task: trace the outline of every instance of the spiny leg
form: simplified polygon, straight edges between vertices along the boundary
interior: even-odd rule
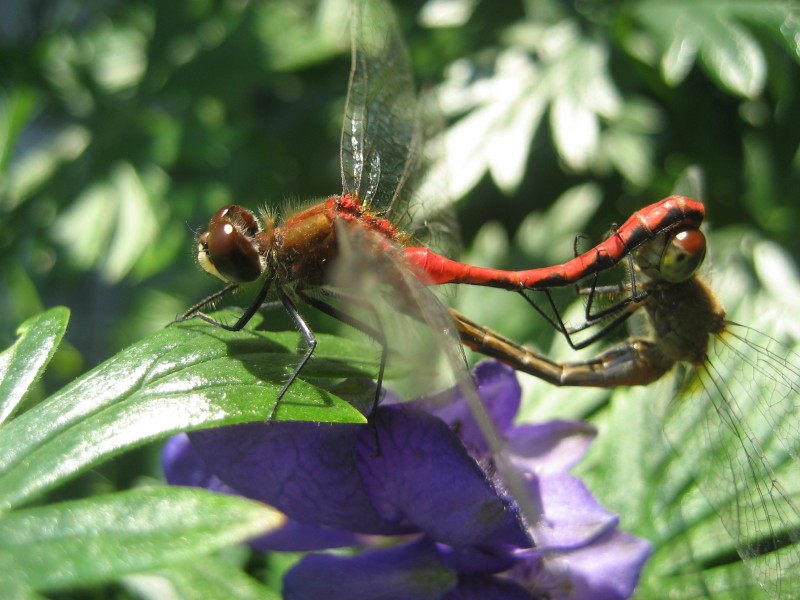
[[[278,298],[293,321],[297,329],[303,337],[306,344],[306,351],[290,376],[281,389],[276,397],[275,402],[268,416],[267,420],[272,421],[276,413],[282,398],[297,378],[313,354],[317,344],[317,340],[311,329],[299,313],[295,304],[291,298],[285,293],[281,287],[276,288]]]
[[[207,296],[187,309],[182,315],[171,322],[170,324],[182,322],[194,318],[199,314],[204,314],[200,311],[205,308],[214,304],[221,298],[235,291],[239,286],[236,284],[228,284],[222,289]]]
[[[299,290],[298,295],[306,302],[318,310],[356,329],[376,342],[381,347],[381,356],[377,381],[376,395],[373,402],[372,413],[376,409],[380,399],[388,351],[386,336],[380,328],[375,328],[354,316],[317,298],[310,296],[304,292]],[[354,298],[349,300],[360,304],[363,309],[371,311],[380,325],[380,320],[373,306]],[[334,297],[346,298],[346,296],[336,292],[326,291],[325,293]]]
[[[190,308],[185,314],[174,322],[182,322],[193,318],[197,318],[212,325],[217,326],[229,331],[239,331],[247,324],[263,305],[272,283],[272,279],[267,279],[257,295],[239,318],[234,325],[228,325],[211,317],[200,310],[209,304],[214,302],[224,295],[237,289],[239,286],[233,284],[229,285]]]
[[[592,283],[589,289],[574,285],[576,294],[588,297],[585,309],[585,321],[577,326],[567,327],[555,302],[549,289],[533,290],[518,290],[519,294],[558,332],[564,336],[570,347],[576,350],[584,348],[594,343],[625,321],[634,310],[630,306],[640,303],[650,294],[649,290],[638,290],[632,253],[628,252],[626,256],[629,264],[630,281],[628,285],[618,284],[598,287],[599,272],[592,274]],[[626,297],[619,301],[597,312],[591,311],[597,294],[618,294],[626,291]],[[614,317],[602,325],[600,329],[589,337],[577,342],[572,339],[573,335],[603,322],[612,317]],[[547,300],[552,316],[529,295],[531,291],[543,293]],[[578,252],[577,244],[580,236],[575,239],[575,252]]]

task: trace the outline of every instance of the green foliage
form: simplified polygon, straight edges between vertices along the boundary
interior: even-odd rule
[[[0,431],[0,580],[3,597],[36,597],[36,593],[122,579],[124,589],[147,592],[148,582],[166,580],[182,596],[191,597],[201,577],[210,597],[265,597],[264,587],[222,558],[197,558],[267,528],[267,512],[241,501],[154,487],[106,495],[153,481],[158,475],[153,442],[179,430],[263,419],[294,358],[299,336],[251,329],[235,334],[192,324],[162,327],[215,286],[193,264],[193,234],[219,206],[233,201],[254,208],[338,192],[338,139],[350,61],[345,1],[84,3],[62,0],[49,3],[11,3],[0,7],[0,332],[6,352],[0,356],[0,414],[6,421]],[[700,174],[699,197],[706,203],[712,230],[713,281],[733,319],[764,330],[790,347],[798,337],[798,193],[800,183],[797,7],[781,0],[648,1],[623,3],[542,1],[396,4],[419,80],[435,82],[448,125],[435,145],[442,160],[439,181],[452,192],[472,263],[519,268],[562,262],[571,256],[576,234],[594,241],[635,210],[672,192],[689,168]],[[630,528],[658,544],[641,596],[733,594],[744,572],[704,571],[680,574],[678,559],[702,532],[715,542],[726,535],[698,518],[684,528],[656,519],[658,490],[648,466],[673,459],[645,408],[655,390],[607,394],[556,389],[526,379],[531,417],[592,415],[601,426],[600,445],[584,475]],[[377,353],[322,334],[317,355],[278,417],[355,422],[362,417],[331,391],[338,377],[374,377]],[[471,289],[460,292],[456,305],[471,317],[559,358],[574,357],[519,297],[501,292]],[[91,543],[104,560],[48,575],[42,548],[55,563],[75,552],[75,539],[49,543],[40,529],[54,520]],[[112,533],[99,518],[103,511],[128,512],[128,536],[110,549]],[[169,499],[184,508],[153,538],[154,508]],[[16,326],[48,306],[69,305],[73,323],[66,331],[67,311],[53,308],[15,334]],[[636,472],[615,472],[622,457],[641,456]],[[151,540],[150,550],[125,545],[139,535]],[[275,329],[291,329],[291,323],[269,313]],[[116,354],[54,395],[55,389]]]
[[[159,569],[192,560],[280,525],[281,516],[265,507],[233,497],[180,489],[148,488],[31,508],[20,507],[122,452],[181,431],[252,421],[263,421],[294,362],[298,333],[230,332],[203,324],[187,322],[160,330],[127,349],[0,428],[0,560],[10,565],[0,576],[0,590],[54,591],[112,581],[124,575]],[[2,355],[5,414],[11,414],[52,357],[67,325],[69,311],[57,307],[21,326],[19,341]],[[338,422],[364,422],[364,417],[351,404],[320,388],[298,380],[291,388],[275,418]],[[323,348],[302,374],[319,382],[375,372],[376,364],[351,360],[366,353],[354,343],[321,335]],[[257,584],[240,582],[236,587],[246,591]],[[181,579],[180,570],[167,577]]]
[[[38,591],[55,591],[111,581],[125,575],[188,563],[228,545],[267,531],[281,524],[283,516],[261,504],[236,497],[194,489],[176,488],[143,488],[109,495],[14,511],[0,517],[0,552],[9,557],[13,570],[4,570],[3,583],[17,584],[16,580]]]

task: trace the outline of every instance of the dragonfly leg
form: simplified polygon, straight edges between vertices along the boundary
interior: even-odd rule
[[[585,314],[587,323],[594,324],[607,316],[616,312],[628,304],[642,302],[649,294],[648,290],[638,291],[636,276],[635,262],[632,249],[625,254],[628,265],[628,270],[630,281],[628,285],[618,284],[598,287],[597,283],[599,276],[599,271],[594,272],[591,286],[588,290],[575,283],[576,294],[582,296],[588,296]],[[593,301],[597,294],[620,294],[627,291],[628,297],[612,306],[606,308],[597,313],[592,312]],[[578,256],[578,240],[583,236],[576,236],[574,247],[574,253]],[[619,226],[612,224],[612,231],[615,235]],[[600,262],[600,250],[596,250],[598,257],[597,262]]]
[[[585,312],[587,324],[594,324],[610,315],[619,311],[630,304],[640,303],[651,294],[650,290],[639,291],[636,276],[633,254],[629,251],[627,255],[629,279],[629,284],[616,284],[598,287],[597,282],[600,273],[594,273],[592,285],[589,289],[576,287],[578,295],[588,296]],[[595,313],[591,311],[596,294],[622,294],[623,292],[627,294],[625,298]]]
[[[631,304],[630,298],[593,316],[580,325],[572,327],[567,327],[562,318],[559,310],[555,303],[549,290],[543,290],[535,290],[545,294],[551,311],[554,317],[547,313],[533,298],[526,294],[526,290],[519,290],[520,295],[544,318],[558,333],[562,334],[571,348],[577,350],[582,349],[594,343],[626,320],[632,314],[633,310],[625,308]],[[604,322],[601,328],[590,336],[579,341],[575,341],[572,336],[577,333]],[[616,313],[616,315],[611,321],[606,320]]]
[[[172,322],[181,322],[195,318],[199,319],[212,325],[217,326],[229,331],[239,331],[250,321],[255,314],[263,305],[272,283],[272,279],[267,279],[257,295],[239,318],[234,325],[228,325],[217,320],[204,313],[200,310],[213,303],[223,296],[239,288],[239,286],[232,284],[209,296],[189,309],[179,318]]]
[[[627,288],[622,284],[617,284],[610,286],[597,287],[596,283],[599,276],[599,270],[594,270],[594,276],[593,283],[590,290],[595,290],[600,293],[621,293],[624,291],[630,291],[630,300],[627,302],[641,302],[647,295],[647,291],[641,292],[637,292],[637,282],[635,276],[635,260],[633,254],[633,249],[628,249],[625,255],[628,265],[628,272],[630,275],[630,283]],[[574,240],[573,246],[575,258],[579,257],[581,253],[578,245],[580,240],[586,238],[581,235],[577,235]],[[593,321],[601,316],[591,314],[591,297],[590,301],[587,305],[586,314],[587,321]],[[574,286],[577,295],[585,295],[593,293],[584,287],[582,289],[577,281]],[[606,261],[601,260],[604,250],[599,248],[595,250],[597,265]],[[618,235],[619,226],[616,223],[611,226],[612,235]],[[605,270],[615,265],[619,261],[613,261],[611,265],[601,270]]]
[[[283,291],[281,287],[277,287],[277,294],[286,311],[293,321],[296,327],[303,337],[306,344],[306,350],[302,357],[276,397],[275,402],[268,416],[267,420],[272,421],[276,413],[282,398],[297,378],[312,356],[317,344],[317,340],[309,326],[300,314],[293,300]]]
[[[632,252],[627,252],[627,258],[630,283],[626,285],[618,284],[598,287],[599,271],[592,274],[592,282],[590,288],[581,288],[577,283],[575,286],[576,294],[588,297],[585,309],[585,321],[580,325],[567,327],[548,289],[536,290],[545,293],[552,316],[536,303],[534,299],[523,290],[517,290],[534,309],[546,319],[548,323],[564,336],[570,347],[576,350],[582,349],[594,343],[628,319],[633,312],[631,305],[637,305],[650,295],[651,291],[638,289]],[[598,294],[620,294],[624,292],[626,296],[613,304],[597,311],[593,310],[595,300]],[[601,328],[588,337],[576,342],[572,336],[600,324]],[[575,238],[575,253],[578,254],[578,242],[581,236]]]
[[[189,308],[179,317],[173,320],[170,324],[182,322],[194,318],[199,314],[202,314],[202,310],[210,306],[212,306],[221,298],[235,291],[239,286],[236,284],[230,284],[219,290],[204,298]]]
[[[597,285],[598,273],[594,274],[592,285],[588,290],[577,288],[579,294],[588,296],[585,312],[586,321],[579,326],[567,328],[568,334],[574,334],[606,321],[600,329],[577,344],[570,343],[573,349],[582,349],[592,344],[622,323],[636,310],[636,306],[651,294],[651,290],[638,291],[632,254],[628,252],[627,259],[629,263],[630,283],[626,285],[616,284],[599,287]],[[624,290],[627,294],[623,299],[597,312],[592,312],[592,308],[596,294],[621,294]],[[613,317],[610,321],[606,320]]]
[[[380,320],[373,306],[366,302],[362,302],[356,298],[349,298],[349,301],[357,303],[365,310],[370,310],[374,315],[379,327],[376,328],[340,309],[298,290],[298,293],[303,300],[318,310],[356,329],[376,342],[381,347],[381,356],[376,386],[376,392],[370,414],[374,413],[380,401],[388,350],[388,346],[385,335],[380,327]],[[326,293],[335,297],[346,297],[340,293],[326,290]]]
[[[340,309],[298,290],[298,295],[307,303],[322,312],[350,326],[371,338],[381,347],[381,355],[374,400],[369,415],[369,420],[371,424],[376,446],[375,459],[381,455],[381,447],[376,422],[372,418],[380,402],[388,350],[388,346],[385,335],[380,327],[380,320],[374,306],[367,302],[363,302],[356,298],[349,297],[349,301],[360,305],[363,309],[372,311],[379,326],[375,328]],[[336,297],[345,297],[345,295],[326,289],[327,294]]]

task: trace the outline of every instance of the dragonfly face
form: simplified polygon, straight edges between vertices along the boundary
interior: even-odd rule
[[[252,282],[259,278],[266,268],[265,259],[265,241],[261,226],[253,213],[239,206],[228,205],[216,212],[210,221],[209,228],[198,237],[198,261],[202,269],[227,283],[240,284]]]
[[[648,242],[634,252],[635,263],[641,272],[653,280],[671,283],[680,283],[686,281],[695,274],[702,263],[706,253],[706,240],[704,234],[696,228],[682,228]]]

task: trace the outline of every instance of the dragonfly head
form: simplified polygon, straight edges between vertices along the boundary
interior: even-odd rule
[[[706,240],[704,234],[698,229],[690,227],[674,230],[644,245],[635,252],[635,260],[637,267],[646,275],[655,280],[660,280],[672,283],[679,283],[687,280],[695,274],[702,263],[706,253]]]
[[[208,230],[199,235],[197,239],[198,262],[205,271],[227,283],[242,284],[254,281],[259,278],[265,269],[262,229],[258,221],[252,212],[240,206],[228,205],[217,211],[211,219]]]

